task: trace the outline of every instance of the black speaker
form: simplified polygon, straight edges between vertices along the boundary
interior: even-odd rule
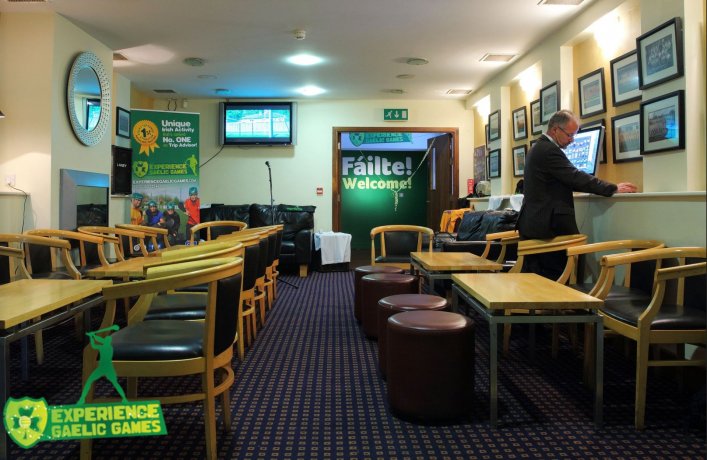
[[[126,148],[112,145],[112,161],[111,184],[111,195],[130,195],[132,192],[132,152],[130,148]]]

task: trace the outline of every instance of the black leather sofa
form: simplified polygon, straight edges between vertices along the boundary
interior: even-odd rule
[[[486,234],[515,230],[518,212],[510,210],[502,211],[474,211],[466,213],[458,226],[456,235],[441,240],[442,251],[449,252],[470,252],[479,256],[483,253],[487,243],[485,239]],[[492,260],[497,260],[501,247],[501,242],[492,242],[490,251],[487,257]],[[505,260],[516,260],[516,245],[510,245],[507,249]]]
[[[235,220],[247,223],[249,228],[259,227],[277,224],[284,224],[280,256],[280,267],[298,268],[301,276],[306,276],[308,267],[312,260],[312,241],[314,229],[313,215],[315,211],[315,206],[301,206],[281,204],[277,205],[272,210],[270,205],[252,204],[235,205],[213,204],[208,208],[202,208],[200,213],[202,222],[221,220]],[[212,229],[211,236],[215,239],[219,234],[216,229]],[[230,229],[223,232],[230,233]]]

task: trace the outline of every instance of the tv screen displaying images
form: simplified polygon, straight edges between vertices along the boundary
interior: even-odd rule
[[[219,140],[221,145],[294,145],[295,105],[291,102],[226,102],[220,104],[219,121]]]
[[[603,146],[604,133],[605,129],[604,126],[598,125],[591,127],[580,129],[575,136],[573,142],[563,149],[567,157],[576,168],[586,173],[594,175],[596,171],[597,164],[599,160],[599,153]]]

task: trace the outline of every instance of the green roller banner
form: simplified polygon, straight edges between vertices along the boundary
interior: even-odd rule
[[[143,195],[142,202],[133,201],[133,209],[131,213],[131,222],[136,223],[140,218],[139,210],[142,214],[143,225],[160,226],[169,229],[171,242],[181,243],[186,239],[187,210],[191,207],[184,202],[190,199],[192,207],[198,209],[199,163],[199,114],[167,111],[136,110],[132,109],[131,115],[132,179],[132,190]],[[190,197],[190,191],[197,194],[196,200]],[[152,209],[148,206],[153,201],[156,205],[156,209]]]
[[[341,230],[352,235],[351,249],[370,248],[370,230],[375,226],[394,224],[426,225],[426,206],[428,179],[428,169],[424,151],[346,151],[342,152],[341,199]]]

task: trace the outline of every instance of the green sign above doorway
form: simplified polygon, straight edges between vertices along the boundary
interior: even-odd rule
[[[384,121],[408,121],[408,109],[404,108],[385,108],[384,111],[384,118],[383,116]]]

